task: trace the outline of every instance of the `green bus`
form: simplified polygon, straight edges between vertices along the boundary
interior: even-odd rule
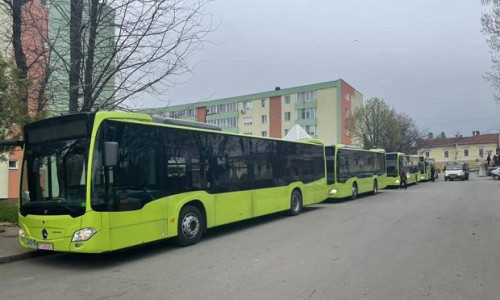
[[[387,184],[386,173],[385,151],[381,149],[367,150],[357,149],[353,147],[345,145],[325,146],[325,156],[327,169],[328,198],[341,198],[350,197],[355,200],[359,194],[370,192],[375,195],[379,189],[385,188]]]
[[[386,154],[387,164],[387,186],[394,187],[400,187],[401,178],[400,176],[402,167],[406,170],[407,176],[407,184],[415,184],[418,182],[419,172],[419,155],[407,155],[403,153],[399,152],[392,152]]]
[[[421,171],[420,160],[420,156],[418,155],[406,155],[406,157],[408,161],[407,168],[407,172],[408,184],[416,184],[420,181]]]
[[[67,252],[100,253],[173,237],[179,245],[185,246],[197,243],[207,228],[286,210],[292,215],[300,214],[303,206],[323,201],[326,197],[324,146],[317,141],[296,142],[226,133],[208,125],[192,127],[162,119],[155,119],[145,114],[121,112],[99,112],[77,114],[51,118],[27,125],[24,129],[24,150],[19,207],[20,243],[27,248]]]
[[[420,176],[419,181],[427,181],[431,180],[431,166],[434,165],[435,167],[435,161],[433,158],[420,156],[420,162],[419,164],[421,169],[420,170]]]

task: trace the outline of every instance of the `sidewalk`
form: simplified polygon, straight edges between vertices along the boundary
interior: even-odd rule
[[[15,224],[7,223],[0,222],[0,264],[1,264],[34,256],[38,253],[34,250],[25,249],[20,245],[18,237],[18,228]]]

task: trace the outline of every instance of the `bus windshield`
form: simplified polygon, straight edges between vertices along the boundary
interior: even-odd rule
[[[398,176],[397,160],[398,156],[397,154],[387,154],[386,158],[387,160],[387,176],[394,177]]]
[[[85,195],[86,163],[88,152],[88,146],[89,142],[88,138],[77,138],[33,145],[27,144],[25,148],[24,163],[22,174],[22,181],[20,209],[20,213],[25,216],[28,214],[41,215],[61,215],[68,214],[74,217],[84,214],[85,208]]]

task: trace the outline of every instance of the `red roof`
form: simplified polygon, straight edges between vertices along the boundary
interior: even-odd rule
[[[423,141],[423,145],[427,147],[448,146],[452,146],[455,144],[461,145],[474,144],[490,144],[492,143],[497,144],[499,140],[499,134],[481,134],[476,136],[466,137],[439,138],[433,139],[427,139]]]

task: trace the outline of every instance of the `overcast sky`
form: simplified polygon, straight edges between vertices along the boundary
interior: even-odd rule
[[[349,83],[367,99],[374,97],[382,98],[399,112],[407,113],[414,119],[419,127],[437,133],[443,131],[449,136],[458,132],[469,137],[474,129],[486,133],[498,133],[500,129],[500,105],[495,103],[492,87],[481,76],[490,70],[490,56],[485,36],[481,32],[480,16],[484,10],[479,0],[416,0],[412,1],[390,0],[319,0],[305,1],[283,0],[216,0],[207,6],[206,11],[212,14],[218,29],[209,35],[210,42],[190,62],[197,65],[190,76],[178,79],[180,83],[170,89],[163,102],[149,100],[147,106],[164,106],[167,101],[172,105],[271,91],[277,86],[284,88],[342,79]]]

